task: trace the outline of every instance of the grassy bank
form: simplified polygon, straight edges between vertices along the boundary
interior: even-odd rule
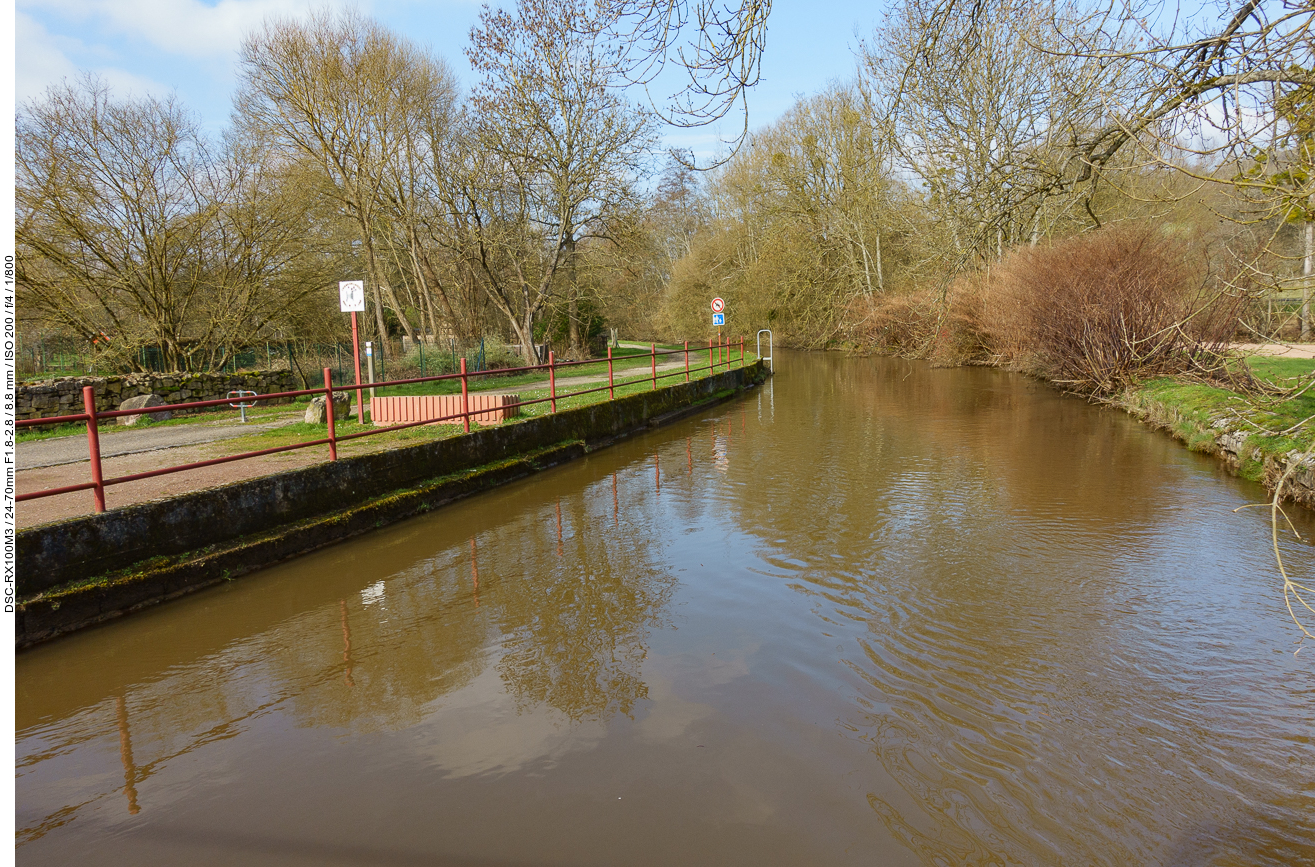
[[[1166,377],[1150,379],[1129,387],[1114,402],[1153,425],[1168,431],[1192,450],[1222,457],[1238,475],[1273,489],[1291,461],[1310,455],[1315,443],[1315,388],[1294,395],[1278,392],[1306,381],[1315,373],[1315,360],[1299,359],[1252,358],[1247,360],[1256,378],[1275,388],[1274,395],[1245,395],[1223,388]],[[1308,458],[1305,466],[1297,469],[1284,487],[1285,497],[1315,509],[1314,472]]]

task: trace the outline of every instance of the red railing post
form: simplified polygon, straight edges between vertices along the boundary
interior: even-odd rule
[[[555,413],[557,408],[555,386],[555,356],[554,351],[549,351],[548,365],[550,389],[551,412]]]
[[[709,375],[712,375],[715,371],[715,367],[713,359],[713,338],[710,336],[708,343]]]
[[[323,371],[326,391],[325,404],[330,456],[330,461],[337,461],[337,456],[335,418],[335,409],[333,401],[332,371],[327,366]]]
[[[656,352],[655,343],[651,343],[651,362],[652,384],[652,390],[656,390],[657,386],[656,365]]]
[[[742,369],[745,365],[745,339],[742,335],[740,342],[740,365]]]
[[[609,393],[609,400],[615,400],[614,388],[613,367],[613,349],[609,344],[608,351],[608,371]]]
[[[95,508],[96,514],[106,511],[105,495],[98,435],[98,423],[96,417],[95,397],[93,386],[83,386],[84,409],[87,415],[87,432]]]
[[[468,380],[467,373],[466,358],[462,357],[460,361],[462,408],[464,427],[464,432],[469,433],[470,429],[470,419],[468,399]]]
[[[684,343],[685,378],[685,382],[688,383],[690,378],[689,351],[689,343],[687,339]]]

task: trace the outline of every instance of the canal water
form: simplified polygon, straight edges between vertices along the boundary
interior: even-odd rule
[[[1315,863],[1315,646],[1300,652],[1283,600],[1265,509],[1241,509],[1265,493],[1127,417],[998,370],[939,370],[903,361],[779,353],[777,377],[749,396],[535,477],[203,593],[26,652],[17,657],[17,846],[19,864],[758,865],[1231,865]],[[1290,568],[1311,579],[1315,549],[1288,536],[1280,542]],[[1308,512],[1293,517],[1303,537],[1315,536]]]

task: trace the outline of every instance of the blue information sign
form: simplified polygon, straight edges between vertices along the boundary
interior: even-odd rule
[[[713,320],[712,324],[715,326],[724,326],[725,322],[725,317],[724,313],[713,313]]]

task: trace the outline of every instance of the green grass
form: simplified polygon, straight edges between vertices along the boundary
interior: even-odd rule
[[[17,428],[16,441],[20,443],[84,434],[86,430],[86,425],[79,423],[70,423],[30,428]]]
[[[464,433],[462,425],[458,423],[422,425],[339,443],[339,454],[349,454],[377,450],[393,445],[404,445],[447,438]],[[328,435],[325,426],[297,422],[236,439],[223,441],[221,447],[225,453],[253,451],[324,438]],[[632,369],[625,379],[617,378],[615,393],[617,398],[652,390],[652,382],[645,371],[636,371]],[[606,388],[589,394],[558,398],[557,406],[559,412],[609,400]],[[335,434],[340,437],[369,430],[378,430],[371,424],[359,425],[353,416],[335,423]],[[522,406],[519,417],[523,419],[550,414],[551,402],[545,402]],[[658,388],[684,382],[683,371],[659,373]],[[519,394],[523,402],[549,397],[548,387],[526,391]],[[709,376],[707,370],[691,374],[692,380]],[[578,388],[596,388],[606,383],[592,383]],[[746,353],[746,366],[753,359]],[[696,366],[692,356],[691,367]],[[737,359],[732,368],[739,366]],[[479,429],[475,423],[471,429]]]
[[[501,391],[520,386],[542,384],[544,388],[520,394],[526,400],[547,396],[547,372],[535,372],[510,375],[483,375],[469,378],[470,392]],[[237,423],[241,418],[237,410],[223,410],[175,418],[161,422],[145,418],[133,426],[118,425],[114,419],[102,422],[98,431],[103,435],[138,429],[142,426],[172,426],[207,423]],[[314,426],[296,423],[227,442],[246,444],[240,450],[255,450],[318,437],[306,431]],[[622,347],[614,351],[613,371],[618,383],[628,378],[644,376],[652,364],[649,352],[640,348]],[[382,396],[407,396],[460,394],[460,380],[444,380],[396,387],[376,387],[376,393]],[[247,410],[247,421],[252,424],[285,419],[303,414],[310,397],[296,399],[293,403],[254,407]],[[85,434],[85,424],[73,424],[18,429],[17,442],[25,442]],[[606,375],[608,364],[604,361],[558,369],[557,379]],[[435,425],[380,436],[398,441],[439,438],[439,432],[455,426]],[[606,398],[606,391],[598,394],[558,401],[559,410]],[[690,346],[690,364],[693,369],[707,364],[707,347]],[[659,356],[658,363],[683,360],[683,355]],[[682,378],[669,376],[659,379],[659,386],[673,384]],[[339,422],[338,433],[348,433],[347,424],[356,427],[353,412],[352,422]],[[658,344],[658,350],[680,350],[682,345]],[[522,412],[531,415],[539,414],[538,405],[525,408]],[[337,385],[335,391],[355,391],[354,385]],[[745,364],[751,364],[757,357],[746,350]],[[732,367],[739,366],[738,352],[733,351]],[[636,389],[625,391],[618,385],[617,395],[633,393]],[[324,436],[324,428],[318,428],[319,436]],[[571,388],[591,388],[593,384]]]
[[[504,375],[499,374],[471,376],[468,380],[468,391],[495,391],[548,381],[547,371],[535,371],[527,373]],[[409,396],[455,394],[460,392],[460,379],[440,381],[377,389],[378,394],[390,396]],[[651,363],[650,353],[642,349],[624,347],[614,350],[613,374],[649,367]],[[559,368],[556,372],[557,379],[603,375],[607,374],[607,363],[605,361]],[[658,356],[658,365],[678,359],[683,362],[683,356]],[[691,366],[698,366],[698,356],[691,346]],[[679,349],[683,347],[659,345],[658,349]]]
[[[1147,381],[1132,389],[1128,397],[1131,404],[1149,412],[1195,451],[1215,451],[1217,438],[1226,431],[1241,432],[1247,436],[1240,452],[1239,475],[1257,481],[1263,477],[1265,458],[1277,458],[1294,450],[1306,451],[1315,447],[1315,402],[1315,388],[1299,396],[1275,395],[1244,395],[1222,388],[1161,378]],[[1315,361],[1307,359],[1273,358],[1247,359],[1257,377],[1274,385],[1290,387],[1315,371]]]
[[[255,451],[319,439],[327,438],[327,426],[298,422],[222,442],[221,447],[225,453]],[[460,425],[425,425],[407,429],[339,443],[339,451],[372,450],[382,445],[392,444],[397,445],[446,438],[462,432]],[[346,420],[338,420],[335,425],[335,434],[339,437],[378,429],[368,422],[364,425],[358,424],[353,416]]]
[[[1283,358],[1252,356],[1247,361],[1253,372],[1258,377],[1279,384],[1292,384],[1283,382],[1297,377],[1308,376],[1315,372],[1315,359]]]

